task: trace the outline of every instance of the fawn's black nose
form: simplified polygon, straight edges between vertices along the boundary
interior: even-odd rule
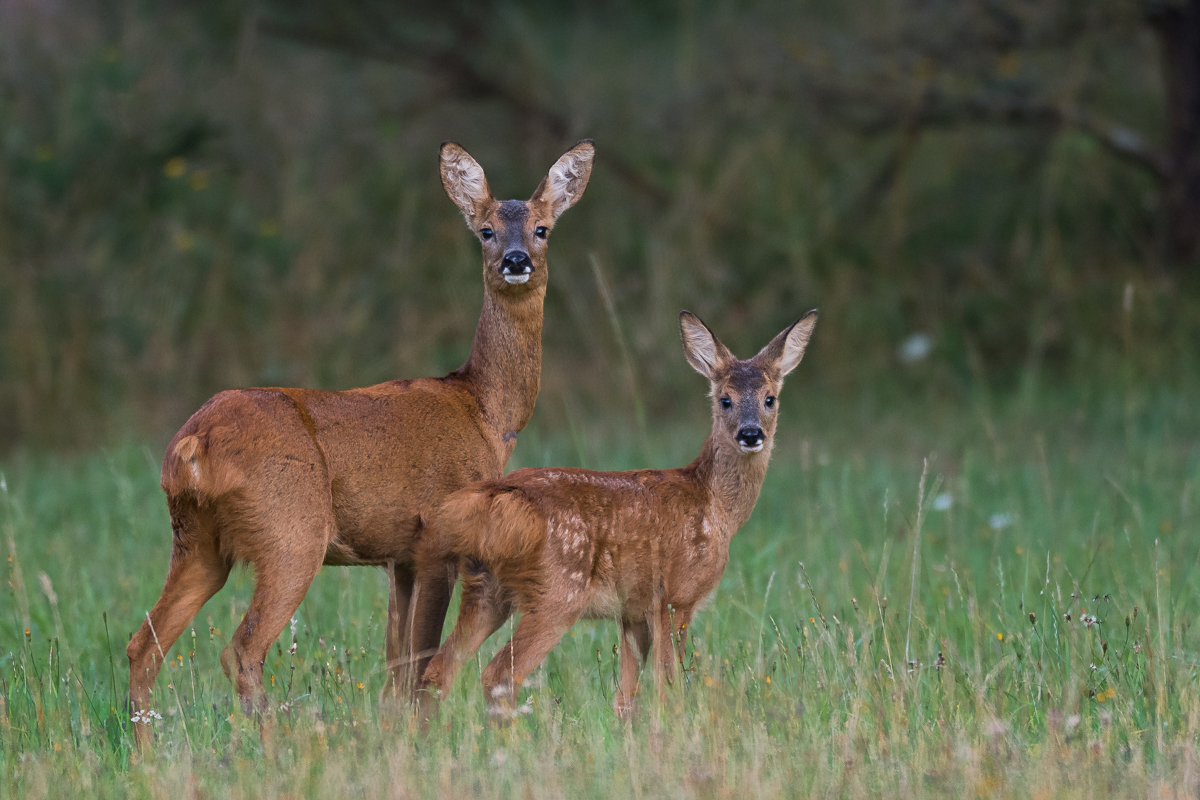
[[[745,448],[754,448],[763,444],[764,438],[763,432],[761,428],[756,426],[747,426],[740,429],[736,436],[737,441]]]
[[[527,253],[520,250],[514,250],[505,254],[502,263],[500,271],[502,275],[525,275],[533,272],[533,265]]]

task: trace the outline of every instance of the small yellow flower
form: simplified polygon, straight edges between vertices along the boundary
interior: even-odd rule
[[[339,703],[341,703],[342,702],[342,698],[339,696],[336,697],[336,702]]]
[[[766,684],[770,684],[771,683],[771,679],[768,675],[765,679]]]
[[[360,690],[364,689],[364,684],[361,682],[357,682],[356,687]]]
[[[1109,699],[1115,698],[1117,691],[1116,693],[1116,688],[1110,685],[1106,690],[1104,694]]]
[[[704,680],[704,682],[707,687],[711,687],[713,684],[713,680],[711,676],[706,676]]]
[[[167,177],[175,179],[182,177],[186,173],[187,167],[186,159],[180,156],[176,156],[168,160],[164,167],[164,173]]]
[[[1004,637],[1003,633],[997,633],[997,637],[998,641],[1003,641]]]

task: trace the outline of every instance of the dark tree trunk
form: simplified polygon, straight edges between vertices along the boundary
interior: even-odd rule
[[[1167,156],[1163,193],[1167,222],[1168,244],[1172,258],[1184,260],[1200,257],[1200,0],[1183,0],[1183,2],[1160,2],[1151,4],[1148,15],[1161,46],[1167,110]]]

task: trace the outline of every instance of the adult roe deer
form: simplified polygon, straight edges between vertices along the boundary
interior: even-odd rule
[[[415,583],[419,585],[413,611],[412,652],[434,651],[439,643],[453,576],[417,576],[412,558],[423,518],[451,492],[475,480],[500,476],[520,432],[532,415],[540,383],[543,304],[547,286],[546,239],[558,216],[579,199],[590,177],[594,153],[592,141],[583,140],[559,158],[528,201],[495,201],[479,164],[461,147],[448,141],[439,150],[442,184],[482,243],[485,296],[471,352],[465,366],[443,377],[396,381],[345,391],[266,388],[225,391],[213,397],[188,420],[168,445],[160,481],[168,499],[174,537],[169,570],[161,596],[128,645],[132,712],[148,709],[151,689],[166,653],[207,600],[222,587],[235,561],[255,566],[256,586],[247,612],[221,657],[246,712],[265,706],[262,666],[269,648],[298,607],[321,565],[395,565],[388,631],[389,662],[401,661],[400,620],[408,620]],[[136,726],[139,746],[150,742],[146,726]]]
[[[680,323],[687,361],[711,383],[713,429],[694,462],[680,469],[603,472],[564,468],[524,469],[456,491],[431,518],[418,552],[418,563],[430,570],[435,563],[459,562],[463,573],[463,594],[456,627],[429,664],[423,679],[427,688],[445,694],[459,666],[516,610],[524,612],[511,639],[483,670],[482,682],[492,710],[511,710],[517,688],[579,618],[619,618],[621,626],[620,679],[615,705],[619,715],[630,711],[640,668],[653,644],[668,679],[673,674],[675,649],[662,639],[683,632],[700,603],[715,589],[727,565],[729,541],[749,517],[759,495],[773,445],[778,396],[784,377],[800,363],[817,318],[815,309],[787,328],[750,360],[737,360],[694,314],[681,312]]]

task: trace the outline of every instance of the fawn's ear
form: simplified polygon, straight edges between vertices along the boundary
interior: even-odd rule
[[[704,377],[713,380],[720,368],[734,360],[732,353],[711,332],[699,318],[687,310],[681,311],[679,319],[685,355],[690,365]]]
[[[568,208],[575,204],[582,195],[589,181],[595,153],[594,143],[588,138],[578,143],[559,158],[539,185],[530,199],[531,203],[545,204],[551,217],[555,219]]]
[[[817,309],[813,309],[779,334],[753,358],[762,365],[774,364],[782,376],[786,376],[800,363],[818,317]]]
[[[481,213],[492,197],[483,169],[462,147],[453,142],[444,142],[441,147],[439,157],[442,184],[448,196],[463,213],[470,226],[474,217]]]

